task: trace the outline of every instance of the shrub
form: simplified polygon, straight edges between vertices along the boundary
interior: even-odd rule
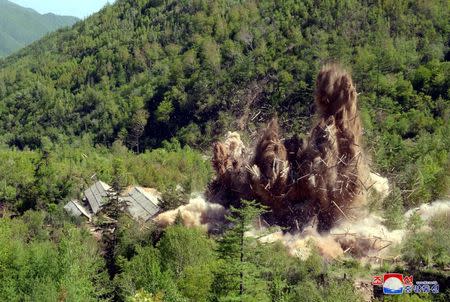
[[[448,231],[450,228],[450,217],[444,213],[443,214],[435,216],[430,222],[431,231],[424,230],[412,232],[404,239],[402,248],[403,258],[411,267],[422,266],[436,266],[440,268],[447,267],[450,263],[450,234]]]

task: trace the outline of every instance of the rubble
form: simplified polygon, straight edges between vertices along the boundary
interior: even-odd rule
[[[302,228],[312,217],[317,216],[319,231],[328,231],[340,218],[349,219],[354,208],[363,205],[368,188],[372,185],[385,196],[389,189],[386,181],[376,174],[370,174],[362,145],[362,129],[357,106],[357,94],[350,75],[337,65],[326,65],[320,72],[316,82],[315,103],[318,110],[317,121],[306,141],[302,141],[296,136],[286,141],[282,138],[276,117],[271,120],[253,148],[245,148],[238,134],[228,134],[225,142],[216,142],[213,147],[213,166],[216,172],[216,178],[210,185],[209,199],[223,203],[235,203],[241,199],[257,199],[272,209],[272,219],[278,224],[294,228]]]

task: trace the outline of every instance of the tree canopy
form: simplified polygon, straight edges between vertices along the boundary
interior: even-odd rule
[[[161,146],[163,141],[175,138],[183,145],[204,148],[225,131],[238,130],[252,134],[275,113],[279,115],[282,128],[289,133],[304,134],[312,122],[314,81],[320,66],[329,61],[338,61],[351,69],[357,86],[365,129],[366,144],[373,158],[373,165],[378,172],[400,174],[396,181],[403,190],[413,190],[412,184],[418,184],[409,199],[415,204],[430,200],[441,194],[448,184],[449,152],[449,62],[448,38],[450,30],[449,1],[281,1],[164,1],[118,0],[115,4],[106,6],[103,10],[70,28],[62,29],[0,62],[0,141],[11,147],[41,149],[48,141],[59,144],[71,142],[84,135],[92,137],[92,143],[110,146],[115,140],[121,140],[130,148],[139,152]]]

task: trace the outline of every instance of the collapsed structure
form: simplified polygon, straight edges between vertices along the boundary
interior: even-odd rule
[[[68,214],[72,215],[70,216],[79,217],[83,216],[86,217],[90,221],[93,215],[93,214],[88,211],[78,200],[70,200],[64,207],[64,208]]]
[[[373,184],[362,148],[362,129],[357,107],[357,94],[350,75],[337,65],[326,65],[319,73],[316,84],[315,99],[317,110],[317,122],[305,141],[296,136],[286,140],[282,138],[276,117],[272,119],[253,148],[245,149],[238,133],[228,133],[224,142],[216,142],[213,147],[213,156],[212,163],[216,173],[216,178],[210,185],[209,198],[222,203],[237,202],[241,199],[256,199],[271,208],[273,214],[267,219],[273,219],[277,224],[301,229],[312,217],[317,217],[319,231],[329,230],[336,221],[350,216],[351,208],[362,204],[365,199],[366,189]]]
[[[127,188],[119,195],[119,200],[124,201],[127,206],[127,210],[131,217],[137,221],[148,221],[160,212],[159,202],[160,194],[154,189],[145,188],[136,186]],[[102,210],[103,206],[109,202],[110,197],[118,194],[109,185],[101,181],[97,181],[89,187],[83,192],[83,197],[81,201],[76,200],[72,200],[67,203],[64,208],[69,214],[76,217],[85,216],[89,221]]]

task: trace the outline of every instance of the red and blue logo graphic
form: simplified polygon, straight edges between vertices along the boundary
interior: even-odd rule
[[[398,273],[388,273],[383,275],[383,293],[392,295],[401,294],[403,293],[403,289],[404,285],[403,275]]]
[[[416,281],[416,284],[413,284],[413,276],[404,276],[398,273],[388,273],[378,276],[374,276],[372,284],[383,287],[383,293],[390,295],[397,295],[405,293],[432,293],[436,294],[439,293],[439,286],[438,282],[434,281]]]

